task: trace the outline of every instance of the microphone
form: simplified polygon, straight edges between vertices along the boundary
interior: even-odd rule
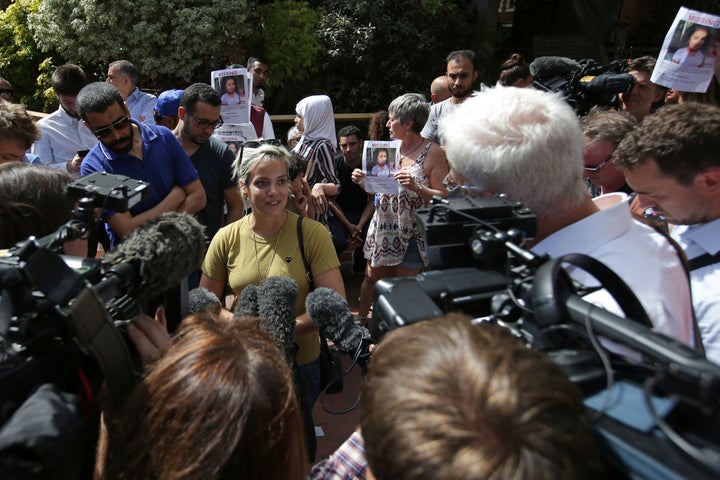
[[[214,313],[218,313],[222,307],[222,304],[215,294],[203,287],[198,287],[189,291],[188,296],[188,311],[190,314],[199,313],[210,310]]]
[[[368,348],[372,342],[369,331],[357,321],[357,317],[350,312],[347,301],[334,290],[326,287],[319,287],[308,294],[305,304],[308,314],[318,327],[322,336],[331,340],[341,351],[350,355],[355,355],[360,351],[358,359],[362,369],[366,370],[370,354]]]
[[[542,82],[559,77],[565,78],[570,76],[581,68],[580,63],[567,57],[562,57],[547,56],[536,58],[529,66],[531,74],[539,81]]]
[[[205,246],[204,228],[193,216],[185,213],[168,212],[140,227],[125,238],[121,244],[102,258],[101,263],[108,273],[118,274],[129,292],[144,300],[152,299],[178,284],[190,273],[200,267],[205,254]],[[135,268],[129,268],[122,264],[129,264]]]
[[[292,365],[296,357],[295,334],[296,321],[295,306],[298,294],[298,285],[292,278],[281,276],[267,277],[257,290],[257,298],[258,314],[260,318],[260,327],[272,337],[280,350],[285,356],[289,364]]]
[[[243,290],[238,297],[237,303],[233,312],[233,318],[236,320],[240,320],[246,317],[256,317],[259,315],[258,310],[258,297],[257,286],[253,284],[248,284]]]

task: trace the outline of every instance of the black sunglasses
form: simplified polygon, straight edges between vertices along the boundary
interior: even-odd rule
[[[97,130],[93,130],[94,135],[99,138],[103,138],[108,136],[113,130],[122,130],[126,128],[130,125],[130,117],[126,116],[118,120],[112,124],[106,127],[101,128]]]
[[[282,141],[279,139],[261,139],[257,140],[252,140],[240,143],[239,146],[238,159],[241,164],[242,160],[244,149],[247,148],[253,149],[258,148],[263,145],[280,146],[282,145]]]
[[[0,89],[0,95],[4,95],[11,96],[13,95],[13,90],[11,89]]]

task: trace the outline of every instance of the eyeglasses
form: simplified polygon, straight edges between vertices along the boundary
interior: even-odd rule
[[[126,129],[130,124],[130,117],[126,116],[118,120],[112,124],[106,127],[101,128],[97,130],[93,130],[94,135],[99,138],[105,138],[114,130],[120,131]]]
[[[222,117],[215,121],[211,121],[203,119],[199,119],[194,113],[190,113],[191,116],[202,129],[208,129],[206,128],[215,129],[221,127],[224,123]]]
[[[253,140],[239,143],[239,147],[238,158],[240,163],[242,162],[242,158],[243,154],[245,148],[253,149],[258,148],[263,145],[280,146],[282,145],[282,141],[279,139],[260,139],[258,140]]]
[[[593,167],[582,166],[584,170],[590,172],[597,172],[604,167],[606,163],[610,161],[612,157],[612,153],[610,153],[602,162],[597,165]]]
[[[13,90],[11,89],[0,89],[0,96],[13,96]]]

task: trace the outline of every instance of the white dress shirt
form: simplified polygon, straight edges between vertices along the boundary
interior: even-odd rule
[[[716,263],[691,271],[691,284],[693,303],[707,358],[716,363],[720,364],[720,263]],[[720,251],[720,219],[716,219],[707,223],[690,226],[676,226],[672,232],[672,236],[684,250],[688,259],[691,260],[706,253],[714,255]]]
[[[616,192],[597,197],[593,200],[601,210],[554,233],[537,244],[532,250],[536,253],[547,253],[555,258],[570,253],[579,253],[587,255],[603,263],[616,273],[633,291],[645,309],[653,325],[653,330],[664,334],[690,346],[694,344],[693,326],[689,283],[678,253],[663,235],[632,218],[627,201],[627,194]],[[587,295],[585,299],[623,317],[622,311],[609,293],[603,289]],[[573,278],[587,286],[597,286],[598,282],[592,276],[577,268],[569,267],[568,271]]]
[[[67,162],[71,161],[78,151],[91,149],[98,141],[90,129],[83,124],[82,120],[74,118],[67,113],[63,108],[59,107],[56,111],[41,119],[37,122],[41,132],[41,138],[31,146],[31,153],[38,156],[41,163],[50,168],[65,170]]]

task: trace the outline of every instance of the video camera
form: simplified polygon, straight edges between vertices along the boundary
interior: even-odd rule
[[[606,65],[598,65],[596,61],[589,59],[577,61],[562,57],[539,57],[531,63],[530,70],[534,77],[533,86],[540,90],[552,92],[560,92],[579,115],[584,115],[594,106],[612,106],[617,105],[619,93],[628,94],[635,85],[636,80],[631,74],[625,73],[626,61],[614,61]]]
[[[463,246],[467,254],[492,252],[491,268],[457,268],[429,271],[412,278],[387,278],[377,282],[370,329],[373,337],[380,339],[385,333],[410,324],[458,311],[472,316],[474,323],[491,322],[506,328],[529,348],[538,349],[565,369],[569,377],[584,393],[588,407],[600,419],[595,422],[595,430],[609,461],[622,470],[643,476],[652,471],[660,475],[700,478],[720,474],[720,440],[718,436],[720,405],[720,367],[706,360],[703,354],[651,330],[652,325],[644,309],[631,290],[614,272],[593,258],[577,254],[554,258],[536,255],[522,247],[523,231],[534,233],[533,216],[521,206],[501,199],[475,199],[448,201],[436,199],[430,208],[418,212],[418,221],[424,226],[429,245],[458,248],[459,231],[468,234]],[[591,290],[575,283],[565,269],[568,265],[582,269],[594,276],[615,299],[625,314],[625,319],[588,302],[582,297]],[[648,418],[645,431],[626,420],[635,417]],[[607,341],[620,346],[620,353],[614,353],[604,346]],[[613,403],[609,400],[619,391],[631,392]],[[666,405],[665,416],[658,412],[660,404]],[[654,433],[653,426],[663,433],[662,437]],[[437,232],[448,231],[446,238]],[[498,207],[505,211],[497,215]]]

